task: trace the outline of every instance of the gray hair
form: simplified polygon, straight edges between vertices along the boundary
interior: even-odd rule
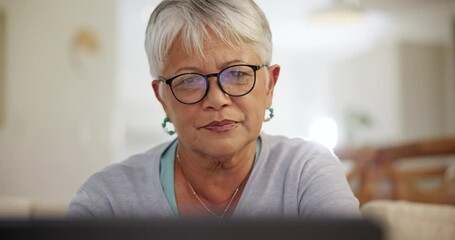
[[[209,34],[212,33],[234,49],[239,44],[251,44],[255,49],[262,62],[268,65],[270,64],[272,52],[272,37],[268,22],[263,12],[256,4],[253,0],[163,0],[155,9],[151,15],[146,32],[145,43],[145,47],[150,67],[150,74],[157,79],[164,67],[166,57],[179,34],[184,43],[185,49],[188,53],[203,56],[203,41],[209,38]]]

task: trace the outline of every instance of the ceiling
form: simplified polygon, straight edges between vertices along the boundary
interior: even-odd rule
[[[271,0],[256,0],[268,17],[274,37],[275,46],[284,49],[302,49],[309,53],[336,52],[342,54],[356,52],[352,49],[360,50],[385,41],[401,41],[405,40],[446,43],[452,41],[452,24],[455,17],[455,0],[403,0],[399,1],[385,0],[330,0],[308,1],[283,0],[279,1]],[[317,17],[321,16],[330,17],[330,21],[312,21]],[[350,10],[351,16],[340,15],[338,10],[346,10]],[[344,21],[343,17],[351,17],[355,13],[357,17],[354,21]]]

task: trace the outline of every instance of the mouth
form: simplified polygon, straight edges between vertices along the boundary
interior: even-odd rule
[[[231,120],[224,120],[220,121],[213,121],[206,125],[202,127],[204,129],[215,132],[222,132],[231,130],[238,126],[239,123],[235,121]]]

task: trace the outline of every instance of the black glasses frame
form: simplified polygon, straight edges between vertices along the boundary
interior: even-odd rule
[[[224,68],[220,71],[217,73],[212,73],[205,75],[199,73],[193,72],[183,73],[170,78],[166,80],[167,79],[159,79],[168,85],[171,89],[171,91],[175,99],[184,104],[193,104],[197,103],[201,101],[205,98],[208,93],[210,86],[209,78],[214,77],[218,78],[217,79],[217,83],[222,92],[230,96],[236,97],[240,97],[246,95],[252,91],[254,89],[256,81],[256,72],[260,69],[267,66],[266,64],[261,65],[239,64],[235,64],[237,65],[232,65]],[[221,73],[227,69],[234,67],[238,67],[239,66],[244,66],[252,68],[254,74],[253,83],[253,84],[250,90],[243,94],[237,95],[231,94],[225,91],[223,88],[219,77]],[[172,85],[173,80],[183,75],[188,75],[186,74],[191,74],[198,75],[204,78],[206,82],[207,86],[207,87],[204,94],[199,100],[192,102],[184,102],[177,98],[174,92]]]

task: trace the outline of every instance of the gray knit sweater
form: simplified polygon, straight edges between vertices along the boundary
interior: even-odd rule
[[[291,139],[279,136],[272,136],[261,133],[262,147],[259,157],[256,161],[241,197],[231,218],[294,217],[356,217],[360,216],[358,200],[354,196],[346,180],[344,172],[338,159],[327,149],[315,143],[299,139]],[[171,143],[164,143],[142,154],[136,155],[123,162],[111,165],[90,177],[80,189],[70,205],[68,217],[137,218],[175,218],[164,192],[160,181],[159,166],[162,153]]]

